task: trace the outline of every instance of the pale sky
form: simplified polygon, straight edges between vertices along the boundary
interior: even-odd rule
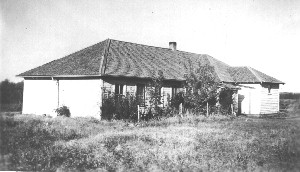
[[[168,47],[168,42],[175,41],[179,50],[202,54],[208,54],[232,66],[250,66],[286,83],[280,91],[287,91],[300,92],[299,62],[300,52],[300,0],[186,0],[156,0],[152,1],[146,0],[87,0],[83,1],[65,0],[52,1],[48,0],[0,0],[0,48],[1,52],[0,71],[0,80],[7,78],[13,81],[21,81],[15,75],[87,47],[108,38],[124,41],[162,47]]]

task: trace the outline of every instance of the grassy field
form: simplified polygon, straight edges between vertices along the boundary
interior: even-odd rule
[[[289,119],[265,119],[240,117],[234,118],[223,116],[208,117],[189,115],[182,118],[178,117],[165,118],[159,121],[142,122],[138,124],[129,123],[122,121],[98,121],[94,119],[82,118],[65,118],[61,117],[53,118],[30,115],[2,115],[1,122],[1,147],[2,161],[0,170],[45,170],[50,171],[71,169],[82,170],[119,171],[221,171],[243,170],[250,171],[254,170],[265,171],[298,171],[300,167],[300,122],[299,118]]]
[[[295,115],[300,117],[300,99],[280,99],[280,109],[289,113],[289,115]]]

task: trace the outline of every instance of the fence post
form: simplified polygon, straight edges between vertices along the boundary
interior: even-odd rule
[[[137,105],[138,109],[138,123],[140,119],[140,113],[139,115],[140,112],[139,105]]]
[[[182,118],[183,116],[183,107],[182,103],[180,103],[179,108],[179,114]]]
[[[207,103],[207,115],[206,116],[210,115],[209,114],[208,110],[209,111],[208,101]]]

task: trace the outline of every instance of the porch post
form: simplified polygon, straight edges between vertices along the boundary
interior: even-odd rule
[[[236,116],[238,112],[238,90],[233,90],[232,99],[232,106],[233,106],[232,110],[232,114]]]
[[[104,86],[104,82],[101,78],[100,80],[100,93],[99,97],[100,95],[99,100],[99,106],[100,104],[99,111],[99,118],[101,121],[102,117],[102,112],[103,100],[104,96],[103,95]]]
[[[137,112],[138,118],[138,123],[140,120],[140,110],[139,105],[137,105],[138,113]]]

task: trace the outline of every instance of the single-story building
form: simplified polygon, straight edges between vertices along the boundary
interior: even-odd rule
[[[176,50],[176,42],[169,42],[169,48],[164,48],[108,39],[62,58],[53,61],[25,72],[17,75],[24,78],[23,113],[28,114],[46,114],[55,115],[54,109],[64,105],[69,107],[72,116],[92,116],[98,118],[102,115],[100,109],[103,100],[111,93],[118,95],[124,95],[129,94],[134,95],[147,102],[148,98],[147,89],[147,83],[156,75],[157,71],[162,71],[165,79],[161,93],[166,97],[171,97],[182,88],[182,83],[185,79],[184,75],[197,66],[207,64],[214,68],[216,77],[221,84],[230,84],[240,88],[237,93],[239,113],[248,114],[256,114],[275,113],[279,111],[279,86],[284,83],[255,69],[248,67],[232,67],[206,54],[198,54]]]

